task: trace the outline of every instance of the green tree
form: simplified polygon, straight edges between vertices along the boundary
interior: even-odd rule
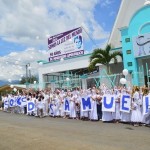
[[[95,49],[92,54],[90,58],[90,63],[88,68],[90,72],[91,71],[94,70],[96,66],[96,64],[99,64],[97,63],[105,65],[107,70],[107,73],[110,74],[110,65],[109,65],[112,60],[115,62],[113,63],[118,63],[118,57],[116,56],[120,56],[122,60],[123,58],[122,52],[116,51],[117,52],[112,52],[111,49],[111,45],[107,45],[105,49]]]
[[[24,84],[28,83],[33,84],[35,82],[33,81],[38,81],[38,78],[35,76],[30,76],[32,77],[29,77],[25,78],[27,77],[22,77],[20,83],[20,84]]]

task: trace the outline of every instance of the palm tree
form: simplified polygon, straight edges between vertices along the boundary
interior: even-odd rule
[[[105,65],[107,69],[107,73],[110,74],[110,68],[109,64],[111,60],[112,61],[113,59],[114,63],[118,63],[118,59],[117,55],[118,56],[122,57],[120,58],[123,59],[122,53],[118,51],[114,52],[111,52],[111,45],[107,45],[105,49],[95,49],[92,54],[90,58],[90,63],[88,68],[90,72],[91,71],[95,68],[96,64],[100,63],[101,64]]]

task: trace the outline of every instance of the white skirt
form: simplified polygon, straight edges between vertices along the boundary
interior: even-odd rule
[[[74,102],[70,102],[70,117],[72,118],[76,118],[76,116],[75,103]]]
[[[103,111],[102,114],[102,121],[112,121],[113,119],[112,113],[110,112]]]
[[[122,112],[121,113],[121,121],[124,122],[130,122],[131,120],[131,114],[130,113]]]
[[[97,105],[96,101],[92,101],[91,106],[92,104],[91,108],[92,106],[92,109],[90,113],[90,119],[93,120],[98,120],[97,109]]]
[[[136,108],[136,110],[132,110],[131,115],[131,122],[141,122],[142,121],[142,117],[141,113],[140,108]]]
[[[118,120],[122,119],[121,118],[120,107],[120,103],[116,103],[115,106],[115,112],[112,113],[113,119]]]

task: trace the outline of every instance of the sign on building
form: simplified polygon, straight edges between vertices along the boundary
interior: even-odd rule
[[[134,56],[137,57],[145,56],[150,55],[150,33],[148,34],[140,35],[136,37],[133,38],[133,42]]]
[[[84,54],[83,43],[82,28],[80,27],[72,30],[71,30],[55,35],[48,38],[48,42],[49,56],[49,61],[60,60],[62,58],[67,58]]]

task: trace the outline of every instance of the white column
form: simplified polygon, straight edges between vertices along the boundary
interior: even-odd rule
[[[39,89],[41,90],[45,88],[44,82],[44,78],[43,74],[40,74],[39,72]]]
[[[82,79],[81,82],[82,80],[82,89],[86,90],[87,88],[87,83],[86,79]]]

